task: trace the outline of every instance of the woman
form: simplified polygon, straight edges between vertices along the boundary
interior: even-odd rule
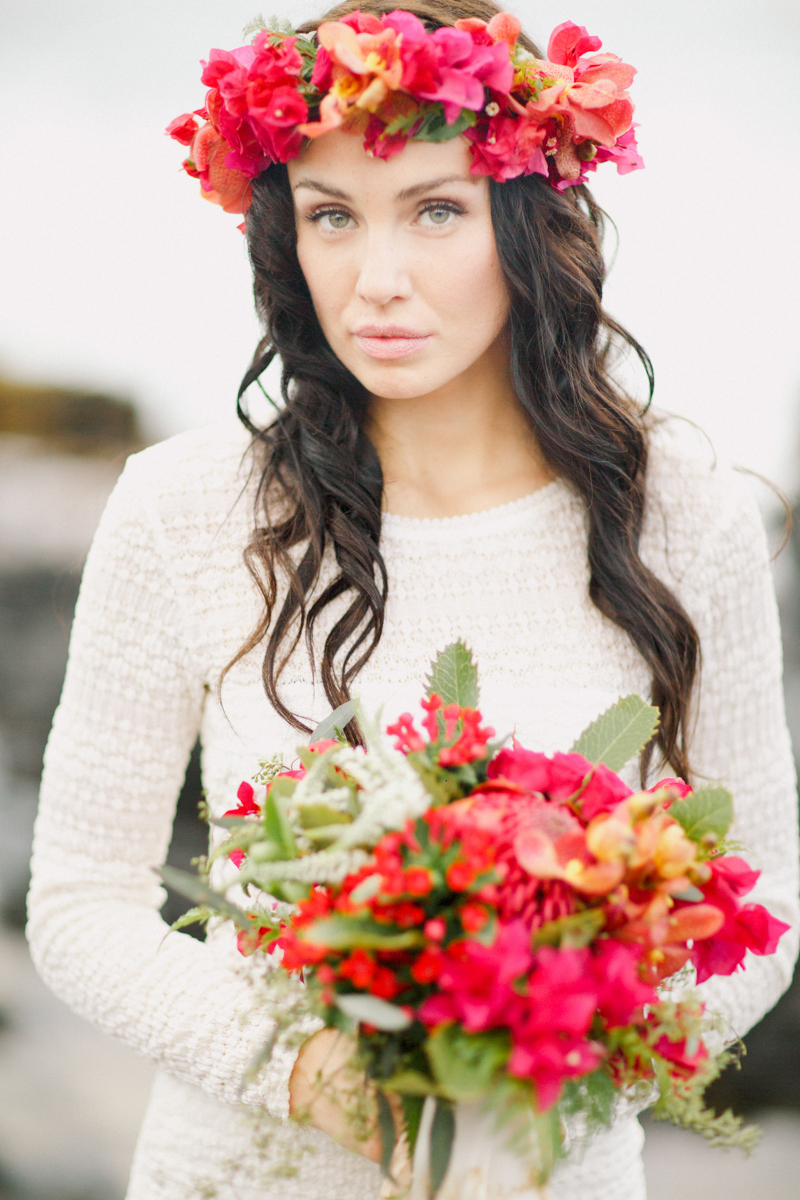
[[[746,485],[665,424],[647,423],[616,388],[606,370],[609,335],[647,356],[602,310],[601,216],[581,180],[584,169],[615,155],[628,168],[637,165],[625,91],[633,69],[611,69],[617,129],[598,144],[565,117],[568,59],[598,47],[582,30],[552,40],[550,101],[537,93],[526,116],[499,114],[500,76],[490,76],[459,136],[393,144],[349,108],[340,72],[325,83],[334,99],[309,123],[300,93],[288,118],[272,92],[268,102],[278,162],[258,171],[242,133],[241,110],[227,101],[253,56],[213,53],[205,74],[210,121],[200,130],[190,114],[179,128],[208,195],[230,211],[244,209],[257,301],[267,333],[243,387],[253,382],[277,351],[282,358],[284,407],[267,428],[227,423],[166,441],[130,460],[104,516],[84,575],[65,688],[49,746],[37,829],[29,931],[37,966],[60,996],[101,1027],[126,1039],[161,1066],[138,1145],[128,1200],[183,1200],[187,1197],[348,1199],[377,1196],[375,1141],[356,1143],[336,1103],[312,1103],[312,1129],[285,1118],[304,1108],[315,1072],[329,1060],[328,1035],[284,1014],[269,1062],[256,1082],[241,1090],[246,1068],[274,1028],[273,1017],[250,1015],[250,987],[238,970],[226,930],[203,943],[165,931],[153,866],[164,860],[173,811],[191,745],[202,738],[204,782],[215,815],[228,807],[238,782],[253,774],[260,756],[277,749],[290,762],[301,733],[353,692],[388,718],[415,704],[429,659],[460,635],[471,643],[481,670],[483,710],[526,745],[547,751],[565,747],[602,709],[627,692],[649,693],[662,711],[658,740],[638,768],[653,780],[659,772],[725,781],[738,803],[736,834],[762,872],[759,899],[797,927],[797,832],[793,772],[781,698],[779,633],[762,528]],[[556,1171],[555,1200],[637,1200],[645,1194],[636,1117],[627,1115]],[[708,1004],[741,1036],[774,1003],[790,978],[795,941],[702,989]],[[498,12],[488,0],[412,4],[431,31],[460,19],[490,20]],[[517,37],[506,17],[488,37],[478,23],[482,80],[503,63],[493,47]],[[406,94],[387,66],[380,94],[403,116]],[[332,62],[352,34],[320,32]],[[541,117],[546,102],[562,105],[548,128]]]

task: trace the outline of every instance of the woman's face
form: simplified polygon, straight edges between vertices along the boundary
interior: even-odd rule
[[[462,137],[438,144],[411,141],[388,162],[367,156],[359,137],[335,131],[311,143],[288,167],[295,205],[298,255],[322,330],[334,353],[371,394],[392,400],[427,395],[465,375],[506,357],[499,340],[507,317],[507,296],[495,245],[487,178],[469,174],[471,155]]]

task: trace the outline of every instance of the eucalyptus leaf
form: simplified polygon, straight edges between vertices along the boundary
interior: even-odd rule
[[[397,1032],[408,1027],[412,1019],[404,1010],[378,997],[367,994],[349,994],[345,995],[337,995],[335,999],[336,1005],[351,1019],[358,1022],[365,1022],[385,1031]]]
[[[733,802],[731,794],[726,789],[717,787],[705,787],[697,790],[683,799],[673,802],[668,811],[682,826],[688,837],[695,842],[701,841],[705,835],[712,834],[719,840],[726,835],[733,819]]]
[[[431,665],[431,670],[427,680],[427,696],[435,693],[440,696],[445,706],[453,703],[473,709],[478,707],[479,699],[478,676],[477,668],[472,658],[472,652],[463,641],[459,640],[448,646],[438,654]]]
[[[438,1099],[431,1128],[430,1147],[430,1190],[431,1200],[435,1198],[444,1180],[450,1160],[455,1130],[455,1122],[453,1110],[450,1104]]]
[[[312,732],[309,740],[310,744],[336,737],[336,730],[342,730],[357,715],[358,705],[357,700],[351,700],[339,706],[320,722]]]
[[[573,746],[571,752],[581,754],[593,764],[604,763],[611,771],[618,771],[647,745],[656,731],[659,721],[659,711],[657,707],[648,705],[636,694],[631,694],[610,707],[585,729]]]

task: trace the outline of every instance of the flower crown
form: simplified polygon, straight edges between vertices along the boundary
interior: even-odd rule
[[[299,35],[289,30],[261,29],[252,44],[229,52],[213,48],[200,79],[208,88],[205,107],[175,118],[165,132],[190,149],[182,169],[200,180],[202,195],[228,212],[244,214],[249,206],[252,180],[274,162],[285,162],[299,155],[304,138],[314,139],[336,128],[362,136],[366,152],[384,160],[399,152],[410,138],[438,143],[462,134],[471,142],[472,171],[501,182],[521,175],[542,174],[558,191],[583,182],[601,162],[614,161],[621,175],[642,167],[632,121],[634,108],[626,90],[637,71],[613,54],[598,54],[602,41],[569,21],[558,26],[550,38],[546,60],[538,59],[517,43],[522,25],[512,14],[498,13],[488,23],[471,17],[428,33],[419,17],[399,9],[381,17],[356,11],[340,20],[321,23],[315,35]]]

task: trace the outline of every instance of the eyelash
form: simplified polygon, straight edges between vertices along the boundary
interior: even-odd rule
[[[426,212],[435,211],[443,209],[463,216],[466,210],[459,204],[453,201],[446,200],[442,201],[428,201],[420,208],[417,217]],[[338,215],[352,216],[347,210],[330,206],[319,208],[307,215],[306,219],[314,223],[318,222],[321,218],[327,215]]]

